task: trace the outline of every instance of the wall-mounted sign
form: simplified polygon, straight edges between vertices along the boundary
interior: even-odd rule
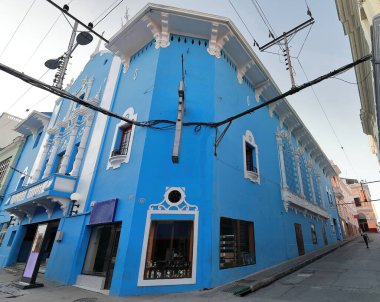
[[[89,225],[101,224],[114,222],[114,218],[115,216],[118,199],[110,199],[112,200],[108,200],[100,202],[95,203],[92,210],[90,218]]]
[[[43,286],[43,284],[37,283],[35,282],[36,280],[40,264],[41,254],[42,248],[46,237],[45,235],[48,228],[48,224],[39,224],[33,242],[31,251],[27,261],[21,280],[21,282],[18,287],[25,289],[30,288]]]

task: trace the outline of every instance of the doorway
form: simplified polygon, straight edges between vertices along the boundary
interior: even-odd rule
[[[294,224],[295,228],[296,239],[297,243],[298,251],[299,256],[306,254],[305,253],[303,237],[302,232],[302,228],[301,224],[296,223]]]
[[[113,224],[109,224],[97,225],[92,228],[90,240],[88,246],[85,260],[82,272],[82,274],[96,276],[104,278],[104,289],[109,289],[111,285],[114,268],[116,260],[117,252],[121,229],[121,223],[115,223]]]

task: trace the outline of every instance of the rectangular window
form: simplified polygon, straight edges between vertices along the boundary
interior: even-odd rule
[[[16,233],[16,231],[12,231],[10,238],[9,238],[7,246],[11,246],[14,240]]]
[[[246,155],[246,170],[252,172],[256,172],[257,174],[257,168],[255,162],[255,156],[256,158],[255,151],[256,151],[254,147],[248,143],[246,143],[246,149],[245,147]]]
[[[7,230],[9,226],[9,224],[7,223],[3,223],[0,231],[0,246],[1,246],[6,234]]]
[[[41,138],[42,134],[42,132],[40,132],[38,133],[33,146],[33,149],[37,147]]]
[[[221,217],[220,224],[220,268],[222,269],[235,267],[256,264],[255,257],[254,230],[254,224],[251,222]]]
[[[149,235],[144,275],[144,280],[161,279],[169,279],[192,278],[193,240],[194,225],[192,221],[178,220],[180,221],[152,221]]]
[[[354,198],[355,206],[357,207],[361,207],[361,203],[360,198],[356,197]]]
[[[317,244],[317,237],[315,229],[315,227],[314,223],[310,223],[311,231],[312,238],[312,242],[313,244]]]
[[[6,159],[1,162],[0,163],[0,184],[1,184],[5,176],[8,169],[10,163],[11,157],[10,157]]]
[[[132,129],[132,125],[127,125],[119,129],[120,133],[119,140],[119,144],[112,153],[112,156],[119,155],[127,155],[130,141],[131,137]]]

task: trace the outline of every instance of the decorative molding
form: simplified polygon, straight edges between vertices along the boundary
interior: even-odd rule
[[[248,179],[255,183],[260,184],[260,178],[259,157],[259,152],[258,147],[255,142],[254,137],[251,131],[247,130],[246,131],[245,135],[243,135],[243,160],[244,160],[243,164],[244,168],[244,178]],[[247,143],[252,146],[255,151],[255,153],[256,167],[257,171],[248,171],[247,169],[246,162],[247,164],[246,157],[246,143]]]
[[[254,65],[254,62],[252,60],[237,68],[237,78],[240,84],[244,83],[243,82],[243,78],[248,70]]]
[[[69,208],[70,203],[70,199],[69,198],[65,198],[53,196],[46,197],[49,199],[53,202],[55,202],[59,204],[63,214],[61,215],[66,216],[67,213]]]
[[[183,187],[167,187],[164,196],[164,200],[161,202],[157,204],[151,204],[149,207],[149,211],[157,212],[157,211],[161,212],[162,211],[166,212],[167,211],[190,212],[188,211],[198,211],[198,207],[194,205],[187,203],[186,199],[185,188]],[[169,195],[172,191],[176,191],[175,190],[180,192],[181,194],[181,199],[176,203],[172,203],[169,199]]]
[[[221,57],[221,51],[223,48],[226,42],[228,42],[231,36],[232,36],[231,32],[228,32],[220,37],[219,36],[219,24],[217,23],[212,23],[212,27],[210,35],[209,44],[209,48],[208,46],[207,51],[210,55],[214,55],[217,59]]]
[[[164,48],[168,47],[170,44],[169,37],[170,35],[168,29],[169,24],[168,19],[169,14],[167,13],[161,12],[161,27],[159,28],[150,17],[148,14],[143,17],[143,22],[144,20],[147,24],[148,29],[149,28],[152,33],[155,40],[155,48],[157,49],[161,47]]]
[[[157,204],[151,204],[148,210],[145,227],[144,238],[141,255],[137,286],[154,286],[173,285],[194,284],[196,283],[197,267],[198,227],[199,214],[198,207],[187,202],[184,187],[167,187],[164,196],[164,200]],[[164,218],[166,214],[173,215],[178,215],[179,219],[181,215],[194,215],[193,221],[194,231],[193,229],[192,272],[192,278],[163,279],[145,280],[144,278],[144,274],[150,229],[151,228],[152,214],[160,215]],[[169,194],[175,190],[181,192],[181,197],[179,201],[173,204],[169,199]],[[175,220],[172,215],[169,219]]]
[[[260,97],[263,93],[265,89],[266,89],[270,86],[270,82],[269,79],[268,79],[261,82],[256,85],[255,86],[255,98],[257,102],[259,102]],[[274,107],[272,107],[274,111],[275,106],[277,106],[277,102],[276,102]],[[272,112],[273,114],[273,111]]]
[[[115,127],[114,135],[111,147],[110,149],[109,158],[107,165],[107,170],[111,168],[116,169],[120,167],[122,163],[128,163],[130,158],[131,151],[133,143],[134,134],[136,126],[132,125],[132,128],[128,146],[127,154],[119,155],[112,155],[113,150],[115,150],[115,147],[117,143],[116,141],[118,136],[118,130],[124,126],[128,125],[128,123],[123,121],[120,121]],[[123,116],[131,120],[137,120],[137,114],[134,113],[134,109],[130,106],[125,112]]]
[[[316,205],[310,202],[304,198],[286,188],[282,188],[281,192],[281,196],[283,201],[283,205],[286,212],[290,208],[292,208],[299,211],[305,211],[309,212],[313,215],[317,215],[325,219],[329,219],[329,215],[327,211]]]

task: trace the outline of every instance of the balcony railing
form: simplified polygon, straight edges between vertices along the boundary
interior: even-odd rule
[[[41,197],[52,195],[69,196],[73,191],[75,187],[76,179],[75,177],[59,174],[54,174],[46,178],[41,180],[37,182],[27,186],[11,194],[8,201],[7,205],[13,205],[30,201],[37,199]]]
[[[144,279],[148,280],[155,279],[169,279],[188,278],[192,278],[192,264],[190,261],[180,260],[172,260],[168,261],[147,261],[145,269]]]
[[[126,155],[128,151],[128,148],[117,148],[119,149],[114,149],[111,154],[111,156],[113,156]]]
[[[314,214],[318,215],[327,219],[329,216],[328,212],[323,208],[315,204],[296,193],[292,192],[289,188],[282,188],[281,193],[284,206],[286,210],[290,207],[294,208],[301,211],[307,211]]]

